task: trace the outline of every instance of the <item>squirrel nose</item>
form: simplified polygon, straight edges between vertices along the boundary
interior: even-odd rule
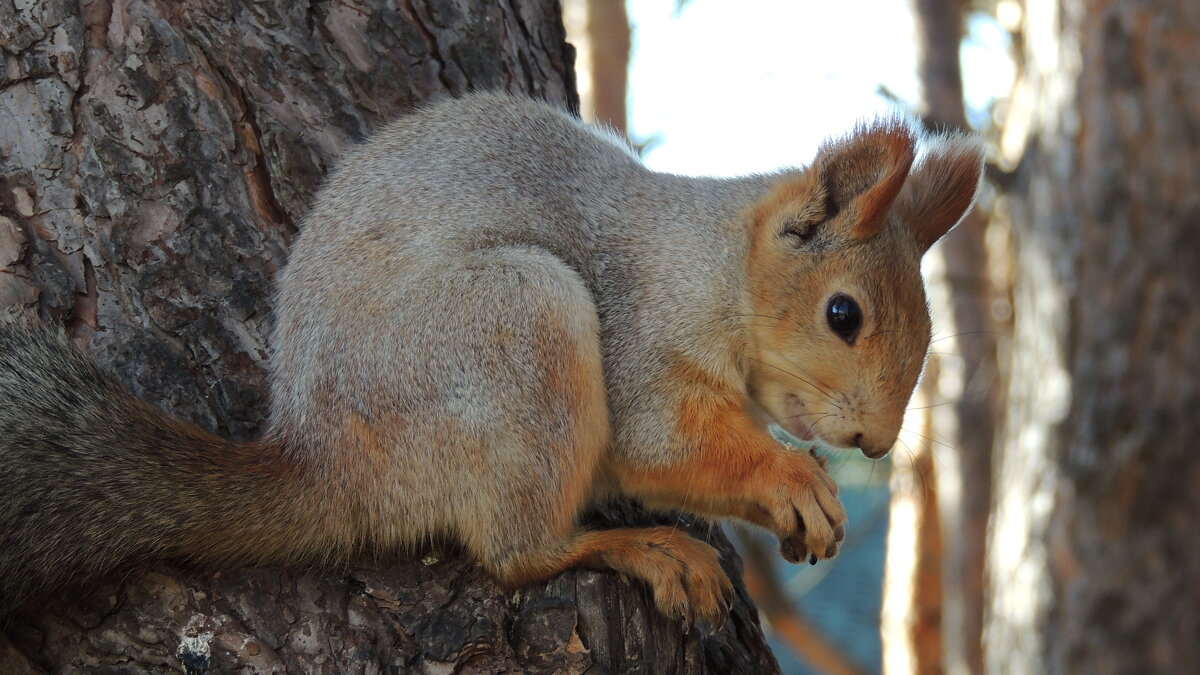
[[[857,433],[854,437],[853,442],[853,446],[859,448],[865,457],[872,459],[878,459],[886,455],[891,450],[891,442],[885,445],[872,442],[865,439],[862,433]]]

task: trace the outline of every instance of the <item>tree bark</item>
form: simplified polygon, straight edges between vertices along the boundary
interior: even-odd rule
[[[941,377],[926,376],[929,400],[955,402],[952,408],[932,407],[929,450],[933,455],[939,485],[936,524],[942,528],[940,555],[942,590],[927,601],[938,601],[942,653],[938,655],[937,672],[976,673],[983,671],[982,627],[985,601],[984,578],[988,519],[991,507],[992,448],[1001,390],[997,350],[997,322],[992,318],[993,294],[990,286],[988,252],[984,242],[988,219],[978,206],[934,249],[943,283],[933,295],[939,324],[930,361],[953,361],[956,366],[929,370],[942,373]],[[963,36],[965,3],[961,0],[914,0],[919,37],[919,71],[924,92],[924,122],[933,129],[969,129],[965,111],[959,50]]]
[[[1196,236],[1200,212],[1200,89],[1200,5],[1185,1],[1061,0],[1026,4],[1023,31],[1025,64],[1002,147],[1020,160],[1013,208],[1018,271],[1015,296],[1016,329],[1008,420],[1000,443],[990,568],[993,593],[987,626],[989,667],[997,672],[1123,673],[1136,672],[1194,672],[1200,656],[1200,458],[1191,446],[1200,435],[1200,236]]]
[[[0,307],[66,326],[74,340],[143,400],[231,439],[251,439],[263,428],[273,275],[282,267],[297,224],[321,180],[342,151],[412,105],[472,89],[507,89],[575,108],[572,61],[555,0],[349,2],[92,0],[0,4]],[[227,570],[215,575],[158,564],[52,600],[40,613],[11,622],[0,636],[0,671],[379,672],[771,672],[777,669],[743,589],[726,628],[712,636],[683,635],[678,624],[657,614],[645,588],[612,575],[574,570],[544,585],[505,594],[477,565],[449,550],[427,550],[415,559],[362,561],[339,570]],[[740,564],[717,529],[685,519],[683,525],[725,550],[727,569],[740,585]],[[626,504],[593,516],[608,524],[653,518]]]

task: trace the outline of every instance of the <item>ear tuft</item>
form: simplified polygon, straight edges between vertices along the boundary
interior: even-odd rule
[[[883,118],[872,122],[859,124],[849,136],[824,142],[811,166],[802,172],[782,178],[753,207],[751,220],[760,236],[778,236],[786,238],[798,249],[814,252],[873,237],[884,227],[891,207],[904,183],[915,154],[916,134],[911,124],[899,118]]]
[[[982,181],[985,146],[978,136],[962,132],[950,132],[931,136],[923,140],[922,151],[896,203],[898,211],[924,252],[961,221],[973,204]]]
[[[828,191],[830,212],[847,212],[850,239],[862,241],[876,236],[886,224],[888,212],[903,186],[915,156],[916,134],[911,124],[897,116],[858,124],[850,136],[825,142],[819,151],[813,167]]]

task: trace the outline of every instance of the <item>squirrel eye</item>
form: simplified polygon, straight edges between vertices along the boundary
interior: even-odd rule
[[[854,299],[844,294],[837,294],[830,299],[827,306],[826,317],[832,331],[848,344],[853,344],[854,340],[857,335],[862,323],[862,315],[860,307]]]

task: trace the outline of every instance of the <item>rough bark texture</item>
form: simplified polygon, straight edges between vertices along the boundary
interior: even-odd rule
[[[1184,1],[1064,0],[1028,4],[1023,29],[1025,70],[1004,147],[1025,146],[1014,213],[1018,271],[1015,299],[1016,333],[1007,423],[998,464],[998,501],[990,559],[994,596],[988,621],[988,664],[996,672],[1126,673],[1135,672],[1195,672],[1200,655],[1200,456],[1193,448],[1200,433],[1200,234],[1200,88],[1200,4]]]
[[[430,551],[419,560],[366,562],[338,572],[267,569],[196,575],[164,564],[124,579],[112,580],[82,596],[59,598],[37,616],[19,619],[0,636],[0,673],[23,673],[95,670],[106,672],[234,672],[345,673],[413,672],[432,673],[771,673],[778,669],[763,639],[754,608],[740,583],[733,615],[723,630],[709,637],[683,634],[679,624],[657,613],[648,590],[616,575],[582,571],[568,572],[547,584],[504,594],[482,569],[453,552]],[[657,522],[631,506],[615,506],[596,516],[601,525]],[[740,580],[741,562],[717,529],[708,538],[724,552],[727,572]],[[704,539],[709,526],[685,521],[683,528]]]
[[[572,61],[554,0],[348,2],[95,0],[91,1],[0,2],[0,307],[67,325],[76,341],[142,399],[231,439],[252,439],[263,425],[272,279],[284,262],[296,225],[320,181],[344,149],[414,104],[474,88],[522,92],[566,106],[575,106]],[[647,590],[613,575],[574,571],[540,587],[504,594],[480,569],[452,552],[432,552],[422,560],[366,562],[336,571],[236,570],[204,576],[163,565],[107,581],[79,597],[57,597],[38,616],[22,617],[0,634],[0,672],[79,671],[501,672],[771,672],[776,668],[744,592],[725,630],[709,638],[681,633],[679,625],[654,613]],[[627,506],[596,516],[611,523],[649,518]],[[728,552],[729,570],[740,579],[737,558]],[[718,530],[710,536],[729,552]]]

